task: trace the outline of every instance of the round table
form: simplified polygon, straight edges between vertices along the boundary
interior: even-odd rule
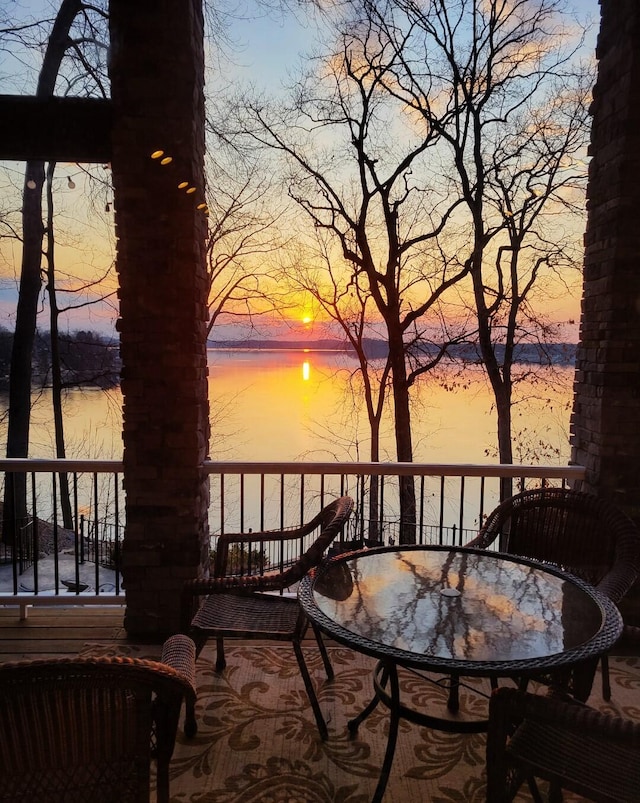
[[[411,545],[365,550],[332,558],[308,574],[299,585],[299,601],[306,615],[325,633],[344,645],[378,659],[374,677],[374,698],[366,709],[348,724],[352,733],[380,700],[389,707],[391,716],[387,748],[374,801],[381,801],[391,767],[400,718],[444,730],[478,731],[486,729],[486,721],[468,723],[452,722],[401,705],[397,666],[457,676],[499,677],[516,676],[524,678],[594,660],[612,646],[622,633],[622,619],[615,605],[587,583],[550,565],[487,550]]]

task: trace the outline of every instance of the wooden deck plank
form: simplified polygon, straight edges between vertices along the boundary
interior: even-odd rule
[[[66,609],[29,607],[27,619],[21,619],[19,609],[14,607],[0,609],[0,628],[11,627],[49,627],[53,628],[70,627],[82,627],[123,626],[123,610],[119,608],[115,609],[78,608]]]
[[[87,643],[102,643],[110,645],[131,644],[124,629],[123,620],[124,613],[122,607],[108,608],[68,608],[64,609],[35,607],[28,609],[28,619],[20,620],[19,609],[13,607],[0,608],[0,662],[23,660],[30,657],[59,656],[77,655]]]

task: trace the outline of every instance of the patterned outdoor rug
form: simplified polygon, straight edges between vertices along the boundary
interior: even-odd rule
[[[371,676],[374,660],[337,646],[329,649],[336,679],[327,683],[318,653],[310,646],[306,653],[329,730],[329,740],[321,742],[292,650],[289,646],[230,646],[227,650],[227,669],[219,676],[214,669],[215,648],[207,646],[198,660],[198,735],[190,741],[180,732],[172,763],[171,803],[368,803],[375,789],[386,743],[388,711],[380,704],[361,726],[355,740],[350,738],[346,722],[360,712],[372,696]],[[485,735],[445,733],[401,722],[397,747],[384,803],[485,803]],[[640,720],[640,658],[611,658],[612,703],[604,704],[600,695],[601,681],[597,676],[590,704]],[[408,676],[401,683],[403,700],[424,710],[444,699],[441,689]],[[481,716],[486,703],[469,689],[461,692],[461,711]],[[153,648],[131,648],[130,654],[156,658]],[[88,644],[84,652],[95,654],[109,650]],[[532,800],[525,789],[517,800]],[[576,801],[582,798],[567,794],[565,801]]]

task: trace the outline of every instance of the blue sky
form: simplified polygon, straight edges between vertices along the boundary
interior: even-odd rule
[[[238,49],[235,55],[239,75],[248,78],[265,87],[276,88],[286,81],[289,73],[299,61],[299,56],[313,49],[314,43],[313,20],[305,20],[304,9],[297,8],[295,14],[289,11],[282,13],[274,10],[261,12],[257,4],[248,0],[246,9],[253,8],[258,16],[251,18],[249,9],[244,17],[239,17],[233,21],[230,30]],[[576,9],[582,18],[599,19],[599,0],[567,0],[568,7]],[[595,49],[597,29],[590,36],[589,44]]]

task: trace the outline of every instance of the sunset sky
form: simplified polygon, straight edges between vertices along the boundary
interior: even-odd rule
[[[314,49],[314,26],[305,21],[303,14],[264,12],[256,20],[254,3],[247,2],[245,15],[240,9],[229,30],[232,54],[225,64],[223,75],[228,82],[248,81],[272,91],[286,84],[300,62],[300,56]],[[109,230],[112,218],[104,211],[113,201],[107,190],[96,202],[102,213],[98,223],[84,221],[88,189],[82,171],[75,165],[58,165],[59,207],[69,221],[81,221],[76,229],[69,223],[71,234],[60,242],[60,258],[66,266],[69,274],[73,274],[78,265],[84,265],[85,277],[96,279],[110,265],[114,257],[113,233]],[[16,290],[20,265],[20,250],[17,244],[7,240],[0,242],[0,323],[11,327],[15,309]],[[69,322],[69,328],[87,327],[112,333],[116,314],[112,300],[100,310],[86,308],[75,312]],[[19,194],[22,184],[22,164],[11,163],[6,165],[5,179],[0,186],[3,209],[14,209],[19,207]],[[568,338],[576,339],[579,298],[565,297],[554,302],[553,316],[559,319],[576,321],[566,329]],[[16,71],[7,54],[0,50],[0,91],[10,93],[30,91],[29,85],[15,86]],[[314,310],[302,300],[295,316],[295,334],[316,332]],[[40,17],[40,8],[55,9],[58,4],[40,0],[18,8],[27,16]],[[597,0],[575,0],[574,4],[583,15],[590,14],[597,20],[599,12]],[[11,12],[5,10],[4,15],[19,13],[13,3]],[[595,46],[595,31],[590,42],[590,47]],[[68,186],[69,177],[76,186],[72,189]],[[116,289],[112,278],[109,289]],[[41,328],[49,328],[42,321]]]

